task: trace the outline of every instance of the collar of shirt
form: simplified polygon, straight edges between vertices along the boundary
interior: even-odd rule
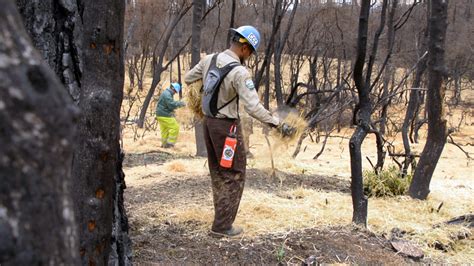
[[[239,62],[240,62],[240,58],[238,57],[236,53],[235,53],[229,49],[228,49],[223,52],[237,60]]]

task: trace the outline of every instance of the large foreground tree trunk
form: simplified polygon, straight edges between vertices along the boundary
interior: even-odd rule
[[[448,0],[443,1],[432,1],[431,6],[429,32],[428,57],[428,83],[427,102],[428,124],[428,133],[427,140],[418,164],[411,184],[409,190],[409,195],[414,198],[421,199],[426,199],[429,193],[429,187],[432,176],[438,161],[445,145],[447,136],[447,122],[444,114],[445,80],[447,73],[444,59],[445,53],[445,41],[447,25]]]
[[[117,254],[121,263],[127,262],[130,258],[123,249],[128,245],[121,246],[122,236],[128,229],[128,224],[123,211],[122,191],[125,187],[123,179],[124,175],[121,168],[122,156],[119,143],[120,137],[120,110],[123,94],[124,68],[123,59],[123,28],[125,4],[123,0],[88,0],[83,2],[82,18],[84,22],[83,47],[84,58],[83,63],[84,68],[79,105],[83,114],[79,122],[79,140],[81,144],[77,147],[73,163],[73,174],[77,187],[75,191],[75,198],[78,202],[78,219],[81,223],[79,228],[81,237],[81,255],[84,263],[104,265],[108,263],[109,254]]]
[[[28,1],[18,0],[17,4],[22,12],[26,25],[33,37],[34,43],[65,84],[70,87],[69,91],[78,104],[82,112],[75,126],[78,132],[73,160],[73,194],[80,239],[79,249],[83,264],[103,265],[108,263],[109,253],[113,264],[127,264],[131,257],[127,218],[123,206],[123,190],[125,186],[122,165],[123,156],[119,144],[120,123],[119,119],[124,77],[123,54],[123,25],[125,4],[123,0],[77,1],[46,0],[40,1]],[[72,82],[78,85],[77,92],[68,85]]]
[[[43,61],[40,55],[33,47],[27,33],[24,28],[13,0],[0,0],[0,181],[0,265],[76,265],[79,261],[78,242],[72,200],[70,196],[72,149],[74,129],[72,117],[77,116],[77,109],[55,75]]]

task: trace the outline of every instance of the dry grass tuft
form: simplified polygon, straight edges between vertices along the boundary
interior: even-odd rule
[[[187,92],[188,90],[187,102],[188,108],[197,116],[201,118],[205,117],[204,116],[201,106],[201,101],[202,97],[201,90],[203,83],[202,85],[202,80],[199,80],[195,82],[189,85],[188,84]]]
[[[172,172],[186,172],[186,168],[184,164],[178,161],[175,161],[168,164],[167,169]]]

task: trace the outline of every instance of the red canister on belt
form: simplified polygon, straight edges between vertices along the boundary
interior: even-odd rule
[[[237,143],[236,132],[236,126],[232,125],[230,129],[229,133],[225,140],[224,146],[221,159],[220,162],[220,166],[224,168],[231,168],[232,166],[234,156]]]

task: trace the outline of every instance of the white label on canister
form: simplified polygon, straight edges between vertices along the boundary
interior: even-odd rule
[[[231,146],[225,145],[224,149],[223,150],[223,158],[226,160],[230,160],[232,159],[234,155],[234,151]]]

